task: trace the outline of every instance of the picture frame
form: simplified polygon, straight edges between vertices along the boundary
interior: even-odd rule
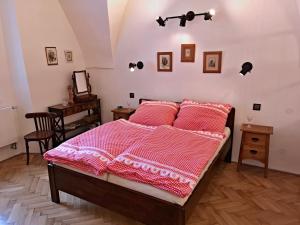
[[[157,71],[160,72],[172,72],[173,70],[173,52],[157,52]]]
[[[222,51],[211,51],[209,52],[204,52],[203,55],[203,73],[221,73],[222,69]]]
[[[182,44],[181,47],[181,62],[193,62],[191,63],[195,62],[195,55],[196,45],[194,44]]]
[[[58,59],[56,47],[45,47],[45,50],[47,62],[48,65],[58,65]]]
[[[66,50],[64,51],[65,57],[66,62],[73,62],[73,52],[70,50]]]

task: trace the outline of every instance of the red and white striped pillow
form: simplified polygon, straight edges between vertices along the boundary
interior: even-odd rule
[[[200,130],[216,132],[224,132],[225,127],[228,115],[231,109],[231,105],[227,104],[209,103],[201,103],[189,100],[184,100],[180,106],[180,110],[178,114],[177,118],[174,122],[174,127],[189,130]]]
[[[145,125],[152,126],[169,125],[173,125],[173,123],[175,119],[178,112],[179,106],[177,103],[164,101],[143,101],[134,114],[130,116],[129,121],[132,122]]]

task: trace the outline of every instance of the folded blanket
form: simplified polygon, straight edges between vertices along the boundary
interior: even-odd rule
[[[224,139],[224,134],[199,131],[191,131],[183,130],[169,126],[160,126],[154,130],[142,140],[132,145],[128,149],[113,160],[108,166],[108,171],[121,177],[138,182],[149,184],[160,189],[168,191],[180,197],[184,197],[190,194],[198,181],[199,177],[209,161],[214,155],[220,143]]]
[[[56,148],[45,153],[44,155],[44,159],[50,161],[64,164],[81,170],[90,173],[97,175],[101,175],[106,171],[107,165],[110,162],[127,148],[151,133],[156,127],[144,126],[124,120],[117,120],[103,125],[77,136],[65,142]]]

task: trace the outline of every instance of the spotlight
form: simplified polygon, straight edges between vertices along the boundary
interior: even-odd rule
[[[180,26],[185,27],[186,25],[186,21],[187,19],[185,15],[182,15],[180,21]]]
[[[205,12],[204,19],[204,20],[208,21],[206,20],[212,20],[212,16],[208,11],[206,14]]]
[[[134,72],[135,71],[135,67],[137,67],[139,69],[143,69],[144,65],[143,62],[139,61],[137,64],[133,63],[129,63],[129,68],[131,72]]]
[[[159,25],[164,27],[165,25],[165,20],[162,19],[162,17],[160,17],[156,20]]]
[[[240,75],[245,76],[249,71],[250,73],[253,68],[253,66],[251,62],[245,62],[242,66],[242,71],[241,69]]]

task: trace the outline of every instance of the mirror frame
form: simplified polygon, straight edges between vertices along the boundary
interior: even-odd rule
[[[73,71],[72,79],[73,81],[73,86],[74,94],[77,95],[83,94],[86,93],[90,95],[91,93],[91,86],[89,82],[89,77],[90,79],[89,73],[86,72],[86,70],[81,70],[83,71]],[[85,74],[87,89],[87,91],[83,92],[78,92],[78,89],[76,79],[76,73],[83,73]]]

